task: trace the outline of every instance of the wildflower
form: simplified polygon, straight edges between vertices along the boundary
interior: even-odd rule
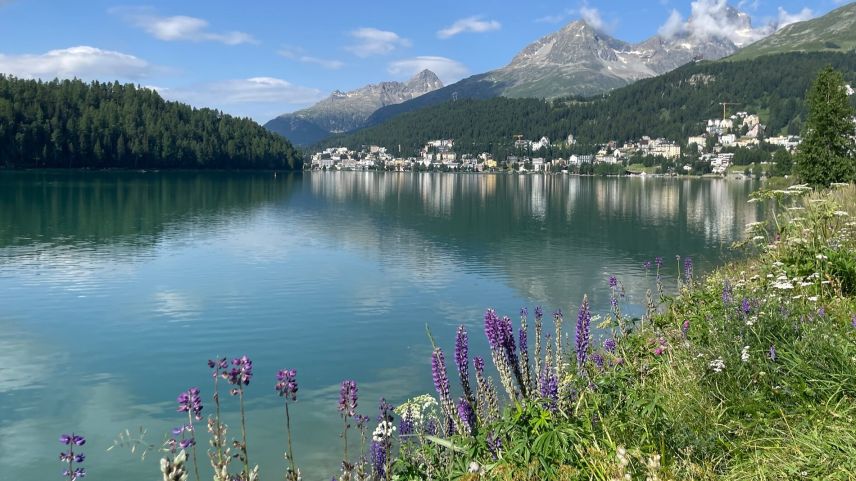
[[[725,364],[723,360],[720,358],[716,358],[718,359],[712,360],[709,364],[709,368],[713,370],[716,373],[722,372],[725,368]]]
[[[68,464],[62,475],[71,481],[75,481],[86,476],[85,468],[81,467],[74,467],[75,463],[82,463],[85,459],[85,453],[74,453],[74,446],[83,446],[86,442],[85,437],[73,434],[62,434],[59,438],[59,442],[69,447],[68,452],[61,452],[59,456],[59,461]]]
[[[733,289],[728,279],[724,280],[722,295],[722,300],[724,304],[730,304],[733,299]]]
[[[197,421],[202,419],[201,413],[203,406],[199,395],[200,393],[199,389],[194,387],[180,394],[177,399],[179,405],[177,411],[180,412],[188,412],[192,414]]]
[[[749,361],[750,357],[749,350],[749,346],[745,346],[742,348],[741,355],[741,361],[745,363]]]
[[[370,448],[371,459],[375,474],[378,479],[385,479],[386,475],[386,468],[385,466],[387,454],[386,450],[381,442],[373,441]]]
[[[455,362],[464,393],[467,399],[472,399],[472,393],[469,376],[468,340],[468,335],[465,326],[459,326],[456,334],[455,355]]]
[[[817,260],[819,260],[823,261],[828,259],[829,258],[825,255],[821,254],[818,254],[815,256]]]
[[[786,281],[778,281],[772,285],[774,287],[778,289],[787,290],[793,289],[793,285],[790,282]]]
[[[658,256],[656,257],[655,258],[655,263],[658,271],[661,268],[663,260],[662,257]]]
[[[851,325],[855,330],[856,328],[856,314],[855,314],[851,316]]]
[[[603,370],[605,362],[605,361],[602,355],[598,352],[597,352],[592,355],[592,360],[599,370]]]
[[[493,433],[489,433],[486,438],[486,442],[488,449],[491,453],[494,459],[498,459],[500,453],[502,449],[502,441],[498,434]]]
[[[656,339],[658,340],[656,341],[658,345],[652,351],[655,356],[659,356],[663,354],[667,348],[668,346],[666,339],[661,337],[661,338]]]
[[[343,417],[354,417],[356,413],[355,410],[358,404],[358,389],[355,381],[351,380],[345,380],[341,382],[340,397],[338,408]]]
[[[590,339],[590,334],[589,330],[590,326],[591,318],[587,296],[585,296],[579,309],[575,336],[577,361],[578,367],[582,368],[586,363]]]
[[[460,398],[457,407],[457,412],[463,428],[464,434],[470,435],[474,432],[476,424],[476,416],[469,402],[464,398]]]
[[[612,275],[610,275],[608,281],[609,287],[612,288],[616,288],[617,286],[617,280],[616,276]]]
[[[372,435],[372,439],[376,442],[381,443],[392,437],[397,428],[393,425],[391,421],[383,420],[378,425],[375,429]]]
[[[681,327],[682,336],[687,339],[688,332],[690,327],[690,323],[689,320],[684,320]]]
[[[548,401],[548,407],[551,411],[555,411],[558,407],[558,394],[559,386],[558,379],[553,370],[547,366],[544,366],[539,384],[540,388],[540,394],[542,398]]]
[[[440,404],[446,416],[450,419],[454,417],[455,411],[454,404],[451,398],[449,381],[447,375],[445,361],[443,351],[439,348],[435,348],[432,354],[432,376],[435,388],[438,394],[440,400]]]
[[[646,260],[643,264],[643,266],[646,271],[651,269],[652,265],[652,263],[650,260]]]
[[[221,376],[231,384],[237,386],[248,385],[253,375],[252,369],[253,369],[252,361],[245,355],[240,358],[236,358],[232,360],[232,364],[234,367],[229,371],[224,371]],[[230,392],[234,395],[238,395],[238,389],[234,389]]]
[[[771,344],[768,354],[771,361],[776,362],[777,358],[777,354],[775,346]]]
[[[400,416],[399,424],[398,428],[399,436],[404,436],[413,435],[415,426],[414,420],[414,416],[410,408],[405,413]]]
[[[605,350],[610,353],[614,353],[616,349],[616,343],[615,339],[611,338],[608,338],[603,341],[602,345]]]
[[[296,394],[298,390],[298,385],[296,379],[296,369],[278,370],[277,377],[277,382],[275,386],[275,389],[280,396],[286,398],[286,400],[296,401]]]
[[[825,308],[822,306],[817,309],[817,316],[821,318],[824,317],[825,317]]]
[[[748,315],[751,311],[751,305],[750,301],[746,298],[743,298],[740,309],[744,316]]]

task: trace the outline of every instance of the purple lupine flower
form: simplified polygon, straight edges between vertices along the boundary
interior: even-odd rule
[[[616,288],[617,286],[617,280],[616,276],[612,275],[610,275],[608,279],[608,284],[610,288]]]
[[[379,402],[379,414],[377,420],[379,423],[384,421],[391,422],[393,419],[393,414],[394,406],[387,402],[385,398],[381,398]]]
[[[468,342],[468,335],[465,327],[462,325],[458,327],[456,336],[455,353],[455,361],[462,387],[468,399],[472,399],[472,392],[470,384],[469,371]]]
[[[825,307],[819,307],[817,311],[817,315],[820,319],[821,318],[825,317],[826,313],[825,311]]]
[[[688,320],[684,320],[681,327],[682,337],[687,338],[688,333],[690,326],[690,321]]]
[[[356,414],[354,417],[357,428],[361,430],[365,428],[367,424],[370,419],[369,417],[361,414]]]
[[[502,449],[502,443],[501,439],[498,434],[493,433],[489,433],[486,438],[486,442],[488,449],[491,453],[494,459],[498,459],[500,452]]]
[[[473,358],[473,364],[476,371],[480,374],[484,372],[484,368],[485,366],[484,359],[481,357],[477,356]]]
[[[489,309],[485,312],[484,319],[484,327],[486,336],[491,349],[498,349],[502,343],[502,333],[499,325],[500,321],[494,309]]]
[[[200,390],[194,387],[187,390],[188,391],[183,392],[176,398],[179,405],[177,409],[178,412],[188,412],[192,414],[197,421],[202,419],[201,412],[203,408],[200,395]]]
[[[80,467],[75,468],[74,463],[82,463],[85,459],[84,453],[74,453],[74,446],[83,446],[86,442],[85,437],[73,434],[63,434],[58,438],[61,444],[69,446],[68,452],[61,452],[59,456],[59,461],[67,464],[67,468],[63,472],[63,476],[67,477],[70,481],[75,481],[86,476],[86,472],[84,468]]]
[[[425,423],[424,428],[424,430],[427,435],[432,435],[432,436],[437,434],[437,427],[436,422],[434,419],[430,419]]]
[[[584,296],[583,302],[579,309],[575,337],[577,363],[579,368],[583,368],[587,360],[590,338],[590,328],[591,316],[587,296]]]
[[[685,281],[689,283],[692,279],[693,271],[693,262],[691,257],[686,257],[684,260],[684,267]]]
[[[185,449],[196,444],[195,439],[191,437],[192,438],[188,438],[180,440],[178,444],[181,449]]]
[[[520,310],[520,316],[523,317],[527,317],[528,315],[528,308],[526,307],[522,307]]]
[[[233,367],[231,370],[222,372],[222,377],[227,380],[230,384],[237,386],[248,385],[253,375],[253,368],[252,361],[245,355],[240,358],[236,358],[232,360]],[[234,389],[230,392],[234,395],[238,394],[238,389]]]
[[[615,339],[611,338],[608,338],[603,341],[602,345],[605,350],[610,353],[614,353],[616,349],[616,343]]]
[[[658,270],[662,267],[663,258],[659,256],[658,256],[656,257],[655,258],[655,263]]]
[[[407,410],[400,418],[398,428],[399,436],[406,436],[414,434],[414,424],[412,412],[409,406]]]
[[[287,369],[278,371],[277,376],[277,381],[275,385],[275,389],[279,396],[283,397],[287,400],[296,401],[296,394],[298,391],[298,385],[296,379],[296,369]]]
[[[447,375],[445,361],[443,351],[439,348],[435,348],[432,354],[432,376],[435,388],[439,396],[441,401],[450,399],[450,387]]]
[[[605,362],[605,361],[602,355],[598,352],[597,352],[592,355],[592,360],[599,370],[603,370]]]
[[[537,306],[535,309],[535,315],[536,319],[541,319],[543,316],[543,309],[541,306]]]
[[[502,343],[508,360],[513,367],[517,368],[518,362],[515,338],[513,331],[513,325],[511,320],[508,316],[504,316],[501,320],[502,334]]]
[[[385,448],[381,442],[373,441],[370,447],[370,455],[375,474],[378,479],[384,479],[386,475],[385,466],[387,453]]]
[[[355,410],[358,404],[358,389],[355,381],[351,380],[345,380],[341,382],[340,397],[338,408],[343,417],[354,417],[356,413]]]
[[[471,435],[475,427],[476,417],[471,405],[465,398],[460,398],[457,407],[457,413],[463,427],[466,432],[463,434]]]
[[[646,260],[643,264],[643,266],[646,271],[650,270],[652,266],[652,262],[650,260]]]
[[[555,411],[558,407],[558,380],[552,368],[545,366],[540,375],[540,380],[539,384],[540,388],[540,394],[542,398],[548,401],[548,409]]]
[[[722,298],[723,304],[730,304],[733,299],[733,289],[729,280],[725,279],[723,285]]]
[[[526,330],[521,327],[518,332],[519,344],[519,348],[521,353],[528,351],[528,339]]]
[[[751,304],[748,298],[743,298],[740,309],[741,309],[741,311],[744,315],[749,315],[751,311]]]
[[[777,352],[774,345],[771,345],[769,351],[769,357],[771,361],[776,362],[777,358]]]

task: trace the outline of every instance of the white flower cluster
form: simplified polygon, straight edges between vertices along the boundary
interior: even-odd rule
[[[373,441],[379,442],[383,442],[384,440],[389,439],[396,430],[396,428],[391,422],[387,421],[381,421],[373,432],[372,437]]]
[[[749,350],[749,346],[747,345],[742,348],[741,355],[741,361],[745,363],[749,361],[750,357]]]
[[[709,362],[709,368],[715,372],[716,373],[722,372],[725,368],[725,364],[723,359],[722,358],[718,358]]]

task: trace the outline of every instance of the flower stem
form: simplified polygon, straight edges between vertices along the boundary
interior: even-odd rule
[[[188,415],[190,430],[194,439],[194,442],[192,448],[192,455],[194,467],[195,475],[197,481],[201,481],[198,467],[197,458],[197,452],[195,440],[196,435],[195,428],[193,424],[193,419],[192,410],[188,410]]]
[[[242,385],[239,389],[239,399],[241,419],[242,435],[242,443],[241,448],[243,453],[243,457],[246,479],[249,479],[250,473],[247,445],[246,428],[243,389]]]
[[[288,442],[288,456],[291,468],[291,472],[288,478],[290,480],[297,480],[297,472],[295,463],[293,455],[292,444],[292,437],[290,425],[290,418],[288,404],[288,400],[285,401],[286,423]]]

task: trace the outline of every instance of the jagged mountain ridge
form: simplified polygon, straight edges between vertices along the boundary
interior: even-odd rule
[[[409,101],[379,109],[367,120],[367,125],[377,125],[396,115],[450,100],[463,98],[482,99],[496,96],[549,98],[597,95],[629,84],[638,80],[663,74],[695,60],[716,60],[732,54],[742,45],[753,40],[751,21],[748,15],[732,7],[727,7],[726,14],[731,22],[737,26],[731,38],[712,36],[697,36],[685,31],[666,37],[659,34],[636,44],[628,43],[605,34],[581,20],[575,21],[527,46],[504,67],[467,78]]]
[[[325,99],[308,108],[280,116],[266,123],[265,127],[284,136],[297,145],[309,145],[335,133],[350,131],[362,127],[370,115],[380,108],[406,101],[442,87],[442,82],[434,73],[427,69],[418,73],[406,82],[391,81],[367,85],[349,92],[335,91]]]

